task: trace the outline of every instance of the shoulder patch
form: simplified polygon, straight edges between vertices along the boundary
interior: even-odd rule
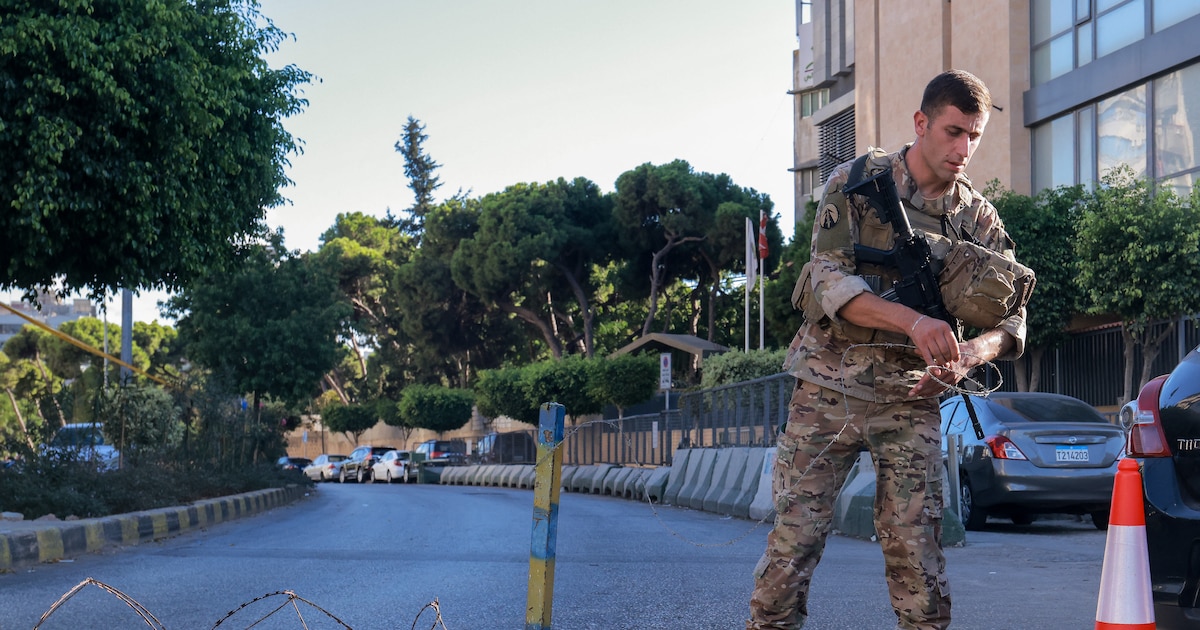
[[[827,203],[822,209],[820,213],[820,226],[824,229],[829,230],[836,226],[840,219],[840,210],[836,204],[832,203]]]

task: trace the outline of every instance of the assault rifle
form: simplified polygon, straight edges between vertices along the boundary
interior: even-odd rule
[[[925,238],[914,233],[899,199],[891,169],[887,168],[868,178],[862,178],[842,190],[847,195],[854,194],[862,196],[876,211],[882,222],[890,223],[895,234],[895,241],[891,250],[882,250],[855,243],[854,248],[857,261],[890,267],[899,271],[901,279],[879,295],[889,301],[898,302],[928,316],[947,321],[953,328],[957,322],[946,312],[937,279],[939,261],[935,260]]]
[[[914,233],[899,199],[891,168],[886,169],[869,178],[857,177],[862,169],[856,163],[849,179],[856,180],[843,189],[844,195],[856,194],[862,196],[876,211],[881,221],[890,223],[896,236],[893,247],[887,251],[856,244],[854,250],[858,261],[897,268],[902,279],[879,295],[889,301],[898,302],[928,316],[946,321],[953,329],[958,324],[946,311],[937,280],[937,264],[925,238]],[[983,440],[984,434],[971,400],[965,392],[961,394],[966,406],[977,438]]]

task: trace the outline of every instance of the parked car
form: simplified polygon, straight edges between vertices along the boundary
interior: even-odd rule
[[[390,446],[358,446],[350,454],[341,464],[341,468],[338,474],[339,482],[344,483],[349,479],[362,483],[366,481],[373,481],[372,465],[387,452],[395,449]]]
[[[304,468],[312,464],[312,460],[301,457],[294,457],[284,456],[277,460],[276,465],[283,470],[290,470],[302,472]]]
[[[504,433],[491,433],[481,438],[478,442],[472,460],[478,463],[489,464],[534,463],[537,455],[537,447],[535,437],[529,431],[520,431]]]
[[[1167,375],[1157,377],[1144,386],[1136,400],[1125,405],[1121,412],[1121,424],[1129,428],[1128,456],[1138,460],[1142,473],[1146,530],[1154,613],[1157,628],[1167,630],[1200,628],[1200,346],[1193,350]]]
[[[327,481],[331,481],[339,476],[341,464],[348,456],[341,454],[321,454],[313,462],[304,468],[303,473],[315,482]]]
[[[461,464],[466,462],[466,443],[462,440],[429,440],[418,445],[414,452],[424,455],[425,461],[447,464]]]
[[[383,454],[374,464],[372,468],[373,479],[385,481],[389,484],[396,480],[406,483],[411,480],[416,480],[418,471],[412,464],[411,452],[405,450],[392,450]]]
[[[963,439],[959,465],[962,522],[967,530],[980,530],[986,525],[988,516],[1006,517],[1016,524],[1030,524],[1038,513],[1089,514],[1097,529],[1107,529],[1113,484],[1119,460],[1124,456],[1124,432],[1087,403],[1069,396],[1045,393],[995,392],[985,398],[970,396],[985,438],[977,439],[966,403],[960,395],[948,399],[941,404],[943,452],[947,447],[946,434],[959,434]]]
[[[120,453],[104,436],[101,422],[68,423],[57,430],[43,450],[44,454],[64,460],[93,463],[99,470],[112,470],[117,468],[120,460]]]

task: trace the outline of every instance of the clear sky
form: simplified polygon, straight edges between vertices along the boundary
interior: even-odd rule
[[[619,174],[641,164],[685,159],[698,171],[729,174],[735,183],[770,195],[785,235],[792,234],[793,216],[791,62],[795,41],[795,1],[777,0],[471,0],[261,0],[261,12],[293,36],[268,58],[272,66],[295,64],[319,78],[303,90],[310,106],[284,124],[304,145],[303,155],[292,156],[288,175],[295,183],[282,191],[290,203],[267,212],[268,224],[284,229],[288,248],[314,251],[339,212],[359,212],[379,216],[403,211],[413,203],[396,143],[410,114],[426,125],[425,152],[441,164],[439,200],[463,189],[478,197],[518,183],[584,176],[610,192]],[[160,318],[154,304],[163,294],[150,292],[135,299],[134,316],[139,322]],[[119,321],[120,300],[109,304],[109,321]]]

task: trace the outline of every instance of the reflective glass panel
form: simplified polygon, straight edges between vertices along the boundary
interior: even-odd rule
[[[1200,140],[1200,63],[1181,70],[1171,73],[1154,81],[1155,177],[1170,177],[1177,173],[1195,168],[1198,164],[1196,150]]]
[[[1077,67],[1090,63],[1093,59],[1093,23],[1089,22],[1082,25],[1076,30],[1077,44]]]
[[[1188,18],[1200,13],[1200,3],[1193,0],[1156,0],[1153,4],[1153,30],[1157,32],[1163,30]]]
[[[1094,144],[1095,130],[1095,117],[1093,108],[1089,106],[1077,111],[1077,133],[1078,155],[1075,181],[1084,185],[1090,189],[1095,180],[1096,157]]]
[[[1145,12],[1143,0],[1135,0],[1097,18],[1096,23],[1096,57],[1101,57],[1131,44],[1143,38],[1145,34]]]
[[[1146,87],[1143,85],[1099,102],[1097,106],[1097,161],[1099,174],[1102,178],[1108,170],[1122,163],[1128,164],[1133,170],[1136,177],[1145,177],[1147,157],[1146,98]]]
[[[1034,153],[1033,175],[1034,192],[1063,185],[1072,185],[1074,181],[1075,166],[1074,153],[1074,125],[1072,115],[1068,114],[1053,120],[1034,129],[1033,133]]]
[[[1061,32],[1068,29],[1072,26],[1073,18],[1072,3],[1060,0],[1033,0],[1031,10],[1033,35],[1033,44],[1040,43]]]
[[[1159,186],[1160,189],[1171,189],[1179,196],[1184,199],[1188,199],[1192,193],[1195,181],[1196,174],[1185,174],[1175,177],[1160,181]]]
[[[1033,58],[1033,84],[1040,84],[1067,73],[1073,69],[1073,39],[1070,32],[1055,39],[1034,51]]]

